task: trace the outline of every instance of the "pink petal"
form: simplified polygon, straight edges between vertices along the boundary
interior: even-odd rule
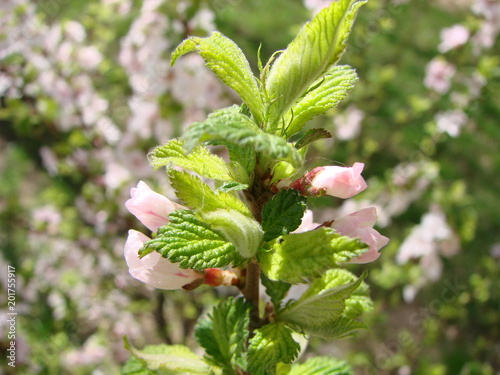
[[[147,227],[154,232],[160,227],[169,223],[168,214],[183,207],[171,201],[164,196],[153,191],[142,181],[139,181],[137,188],[131,188],[131,198],[126,201],[125,205],[130,212],[134,215]]]

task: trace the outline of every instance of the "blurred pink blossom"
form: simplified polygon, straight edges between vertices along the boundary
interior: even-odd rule
[[[441,42],[439,46],[438,45],[438,49],[442,54],[450,50],[458,47],[466,43],[469,38],[470,34],[469,30],[465,27],[461,25],[455,25],[451,27],[443,29],[441,32]]]
[[[332,227],[341,234],[353,238],[358,238],[365,243],[369,245],[369,249],[367,252],[356,258],[351,260],[350,263],[367,263],[376,260],[380,255],[379,250],[389,242],[388,238],[382,235],[377,231],[373,227],[377,220],[377,213],[375,207],[369,207],[337,219],[333,222]]]
[[[354,138],[359,135],[361,128],[361,123],[364,117],[364,113],[359,109],[355,106],[351,105],[342,113],[338,115],[334,116],[334,121],[336,128],[336,135],[339,140],[350,140]]]
[[[455,75],[456,71],[455,66],[451,64],[440,58],[435,58],[429,62],[426,68],[426,76],[424,80],[424,83],[427,88],[432,89],[441,94],[445,94],[450,88],[451,84],[451,78]]]
[[[159,253],[153,252],[140,259],[138,253],[144,243],[151,239],[136,230],[129,230],[129,234],[124,249],[124,255],[131,275],[138,280],[155,288],[168,290],[179,289],[186,285],[198,279],[204,278],[204,275],[193,270],[187,269],[185,270],[180,268],[175,264],[162,257]]]
[[[132,188],[130,193],[131,197],[125,204],[128,210],[134,215],[147,227],[155,233],[161,226],[166,225],[169,221],[168,215],[172,212],[181,209],[185,209],[185,207],[171,201],[166,197],[151,190],[145,182],[141,181],[137,184],[137,188]]]
[[[449,256],[456,254],[459,249],[459,240],[447,223],[446,218],[444,214],[439,207],[432,207],[430,211],[423,216],[420,224],[414,227],[409,236],[403,241],[396,257],[397,264],[405,264],[411,259],[416,258],[420,260],[420,266],[423,275],[410,287],[406,290],[404,295],[406,301],[411,301],[415,296],[419,289],[429,281],[435,281],[440,278],[443,264],[440,255]]]
[[[310,178],[310,186],[309,191],[314,195],[319,195],[324,194],[344,199],[350,198],[351,197],[366,189],[367,185],[361,174],[364,167],[364,163],[354,163],[353,167],[328,166],[324,167],[318,167],[309,172]]]
[[[78,51],[78,59],[79,63],[84,69],[91,70],[96,68],[101,62],[103,58],[101,54],[95,46],[87,46],[81,47]]]
[[[324,8],[330,5],[333,1],[334,0],[304,0],[304,6],[308,9],[314,14],[318,13]]]
[[[437,127],[440,132],[444,132],[448,133],[452,137],[457,137],[460,133],[461,128],[467,123],[468,117],[463,111],[459,110],[452,110],[448,111],[440,112],[436,114],[436,121]]]
[[[78,22],[71,20],[73,21],[68,21],[64,26],[65,32],[67,36],[75,42],[80,43],[86,38],[86,32],[83,26]]]

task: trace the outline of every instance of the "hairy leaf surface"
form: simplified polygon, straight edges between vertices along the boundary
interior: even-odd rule
[[[264,240],[268,241],[281,235],[287,234],[295,230],[300,226],[306,207],[307,198],[301,196],[299,192],[293,189],[287,189],[281,191],[265,204],[262,210],[262,226],[264,230]]]
[[[353,369],[345,362],[334,358],[326,357],[318,357],[320,356],[308,359],[304,364],[293,364],[292,366],[282,365],[278,367],[277,375],[353,375]]]
[[[228,241],[218,233],[213,230],[208,224],[199,220],[192,211],[182,210],[172,212],[169,216],[170,221],[168,225],[161,227],[158,231],[157,237],[145,243],[139,255],[143,256],[154,250],[160,253],[163,257],[168,259],[174,263],[180,263],[179,266],[184,269],[189,268],[197,270],[203,270],[207,268],[216,268],[226,266],[230,264],[240,264],[243,260],[232,243]]]
[[[203,38],[192,36],[182,42],[172,54],[171,65],[174,65],[176,61],[180,56],[196,50],[205,61],[207,65],[225,84],[233,89],[239,94],[250,110],[257,124],[263,123],[263,104],[257,79],[253,74],[246,58],[240,48],[230,39],[218,32],[213,32],[209,37]]]
[[[223,159],[218,156],[213,154],[205,147],[200,145],[196,147],[189,153],[183,148],[183,141],[179,139],[174,139],[165,144],[157,147],[148,155],[151,165],[156,168],[164,166],[167,167],[167,170],[174,166],[178,166],[196,173],[201,176],[220,181],[231,181],[235,180],[228,165]]]
[[[287,363],[291,363],[296,357],[300,350],[300,345],[292,339],[292,331],[282,323],[275,322],[266,325],[256,330],[255,335],[250,341],[250,345],[248,351],[248,369],[252,375],[258,375],[275,374],[274,370],[278,362]]]
[[[131,345],[125,337],[125,348],[129,350],[138,361],[132,361],[131,365],[125,367],[121,374],[157,374],[159,370],[161,374],[180,375],[186,374],[199,375],[215,374],[215,369],[191,351],[188,347],[181,345],[167,345],[163,344],[146,346],[143,350],[138,350]]]
[[[208,317],[200,320],[196,326],[195,333],[198,342],[205,348],[208,359],[213,363],[223,368],[225,374],[236,374],[235,367],[246,370],[246,358],[244,358],[245,344],[248,336],[249,312],[251,305],[247,303],[242,299],[235,299],[231,297],[216,306]]]
[[[186,145],[188,149],[195,146],[199,142],[208,142],[212,144],[221,144],[226,145],[229,143],[237,147],[248,148],[254,149],[257,154],[262,154],[269,158],[279,160],[288,161],[298,168],[302,163],[302,157],[292,144],[288,143],[285,139],[275,135],[266,133],[254,124],[252,120],[240,112],[239,108],[237,105],[216,111],[209,115],[206,121],[192,124],[186,131],[183,137],[186,141]]]
[[[356,71],[348,66],[335,66],[311,86],[315,87],[310,90],[292,106],[285,116],[284,124],[288,124],[286,130],[286,138],[300,131],[309,120],[318,115],[324,114],[328,110],[336,106],[339,102],[345,98],[352,89],[357,81]]]
[[[317,79],[327,72],[329,68],[339,60],[346,46],[347,40],[358,9],[366,1],[350,0],[338,0],[318,13],[314,19],[303,27],[297,36],[280,56],[274,62],[269,72],[265,83],[267,93],[271,100],[269,114],[269,130],[273,131],[278,128],[285,113],[307,90]]]
[[[259,259],[263,270],[270,279],[283,281],[291,283],[302,283],[309,279],[321,277],[326,270],[337,267],[343,263],[362,254],[368,249],[367,245],[356,239],[341,235],[330,228],[323,227],[312,231],[283,235],[267,243],[266,249],[259,252]]]
[[[198,177],[190,175],[189,173],[172,170],[169,173],[170,181],[176,192],[177,197],[187,205],[194,208],[197,211],[204,213],[221,209],[233,209],[249,217],[253,217],[247,207],[241,201],[231,194],[221,191],[215,192],[206,184],[201,181]]]

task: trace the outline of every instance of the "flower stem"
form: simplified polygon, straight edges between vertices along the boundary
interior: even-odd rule
[[[246,273],[246,282],[243,291],[246,300],[252,304],[252,308],[250,312],[250,325],[249,323],[250,336],[253,336],[253,331],[261,326],[262,322],[259,313],[259,300],[260,296],[259,292],[260,276],[260,266],[257,262],[253,261],[247,266]]]

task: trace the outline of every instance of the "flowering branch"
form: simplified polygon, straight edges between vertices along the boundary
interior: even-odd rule
[[[193,289],[202,285],[238,287],[244,298],[230,298],[215,306],[211,315],[198,321],[195,336],[207,354],[204,361],[185,348],[167,347],[153,360],[149,354],[129,347],[134,356],[142,360],[146,369],[165,369],[174,373],[211,374],[295,374],[316,374],[320,367],[330,374],[339,374],[330,359],[317,359],[305,373],[295,365],[285,367],[297,360],[301,347],[292,334],[298,333],[336,339],[351,335],[365,326],[355,318],[371,307],[364,274],[359,278],[342,268],[347,263],[365,263],[375,260],[388,239],[373,229],[376,218],[375,208],[367,208],[341,218],[313,225],[312,216],[306,209],[308,199],[325,195],[347,199],[366,189],[367,185],[361,174],[365,164],[356,162],[352,167],[322,166],[301,175],[308,144],[332,136],[326,129],[302,130],[309,120],[333,107],[349,93],[357,78],[353,69],[336,65],[346,46],[347,39],[358,9],[365,1],[339,0],[323,10],[303,28],[285,51],[262,67],[260,78],[254,76],[243,53],[234,42],[216,31],[206,38],[190,37],[182,42],[172,54],[172,64],[189,52],[198,52],[211,70],[226,84],[240,95],[244,104],[215,111],[204,121],[191,124],[181,138],[157,147],[149,156],[154,167],[166,167],[169,179],[182,206],[154,192],[142,181],[133,190],[125,206],[155,234],[151,238],[131,230],[125,248],[125,257],[132,276],[151,286],[162,289]],[[298,299],[282,303],[291,285],[300,283],[310,284],[309,289]],[[227,149],[230,162],[209,152],[206,145],[221,145]],[[261,282],[270,300],[261,317]],[[213,186],[204,182],[213,179]]]

